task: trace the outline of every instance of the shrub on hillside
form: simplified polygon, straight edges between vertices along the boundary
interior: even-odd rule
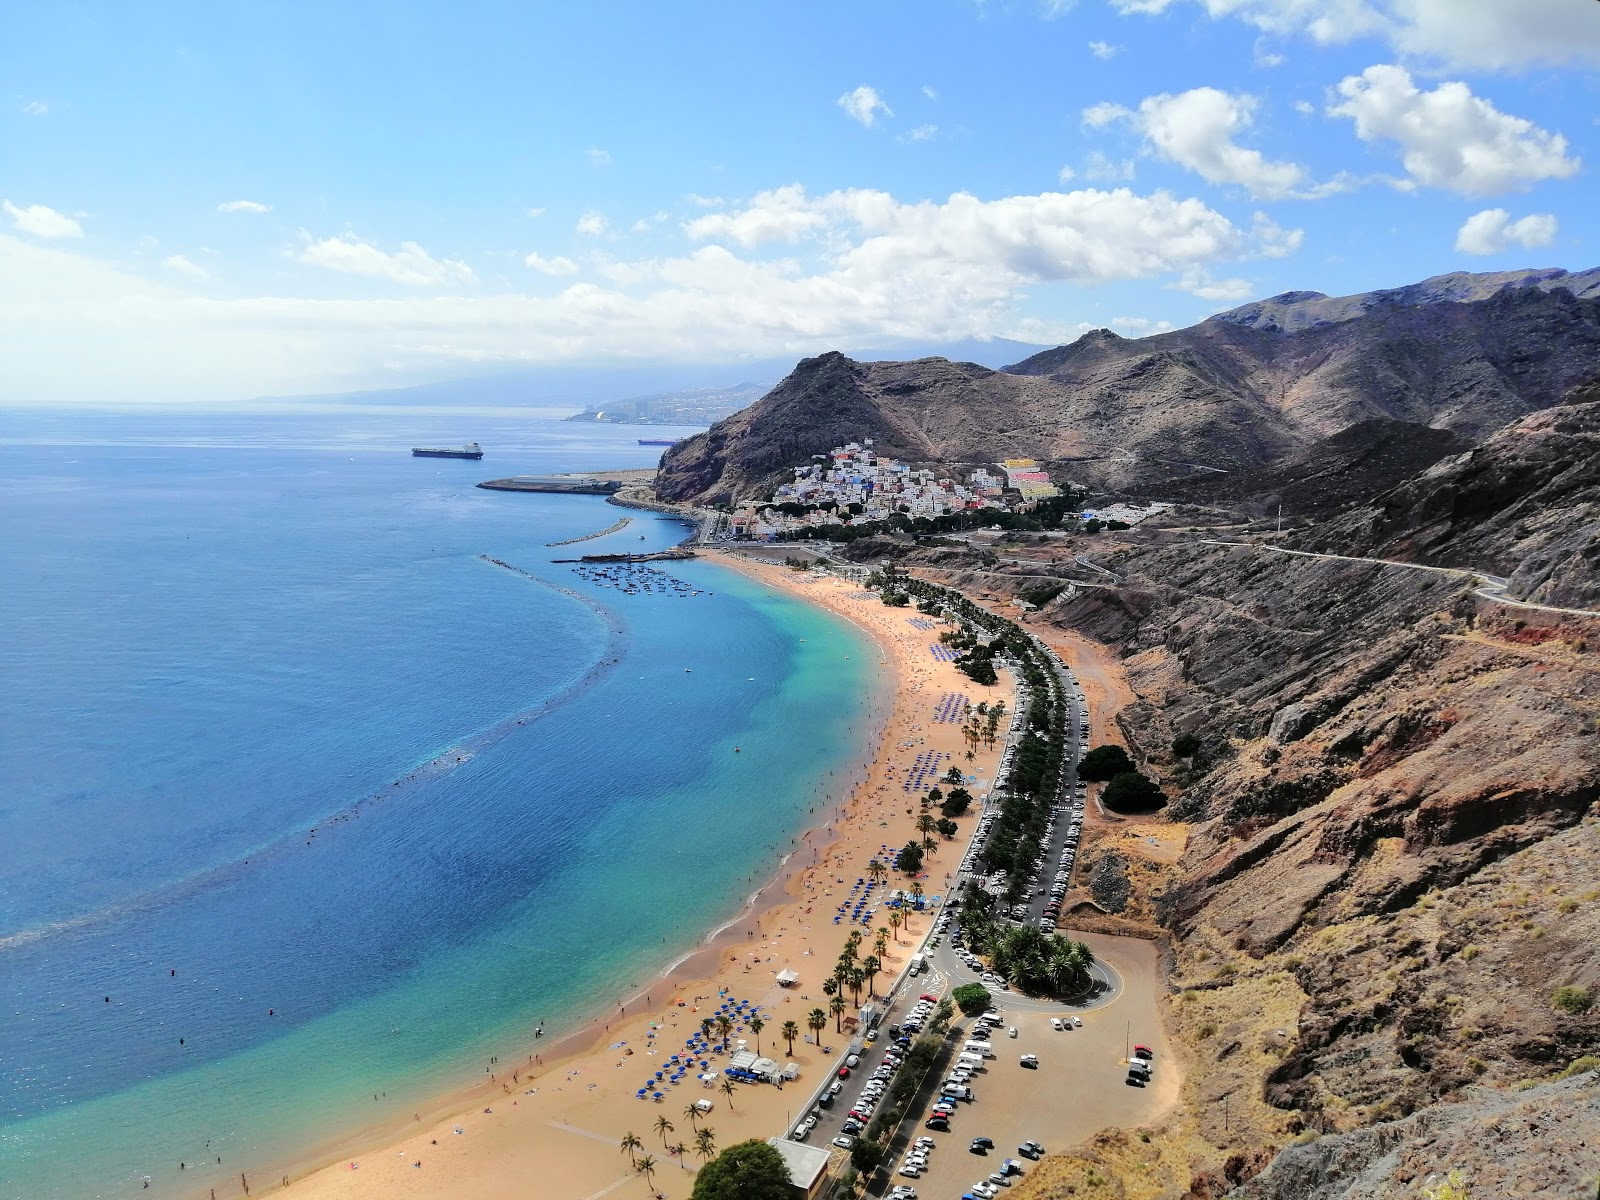
[[[1117,775],[1135,770],[1135,765],[1123,747],[1115,745],[1102,745],[1090,750],[1079,765],[1078,774],[1080,778],[1090,781],[1107,781]]]

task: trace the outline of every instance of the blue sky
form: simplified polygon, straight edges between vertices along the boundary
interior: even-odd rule
[[[403,384],[539,362],[716,361],[971,336],[1057,342],[1103,325],[1129,336],[1187,324],[1249,298],[1305,287],[1336,294],[1401,284],[1445,271],[1596,265],[1600,5],[1584,0],[865,0],[812,3],[11,5],[0,20],[0,273],[0,401],[206,400]]]

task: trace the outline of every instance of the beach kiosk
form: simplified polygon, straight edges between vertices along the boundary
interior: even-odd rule
[[[783,1158],[789,1172],[792,1200],[812,1200],[820,1194],[831,1156],[829,1151],[816,1147],[807,1146],[784,1138],[774,1137],[768,1139],[768,1144],[774,1147]]]
[[[785,968],[777,973],[776,980],[780,987],[791,987],[798,983],[800,978],[799,974],[793,968]]]

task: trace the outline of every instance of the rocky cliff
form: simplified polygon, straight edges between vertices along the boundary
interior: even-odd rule
[[[1362,422],[1400,420],[1476,440],[1506,423],[1554,404],[1574,385],[1600,374],[1600,306],[1592,273],[1528,282],[1526,278],[1459,276],[1453,284],[1372,294],[1340,309],[1338,319],[1247,319],[1236,310],[1187,329],[1130,341],[1103,329],[999,371],[933,358],[904,363],[859,363],[835,353],[804,361],[774,390],[750,408],[675,447],[663,459],[657,490],[668,499],[711,501],[766,493],[795,466],[845,441],[873,437],[887,453],[914,461],[988,461],[1022,455],[1048,460],[1078,481],[1118,488],[1184,477],[1203,467],[1234,472],[1262,467]],[[1321,302],[1303,297],[1283,310]]]
[[[1513,595],[1557,606],[1600,607],[1600,400],[1548,409],[1512,423],[1474,449],[1438,462],[1434,467],[1295,542],[1306,548],[1451,566],[1469,566],[1509,577]],[[1593,385],[1571,398],[1600,393]]]

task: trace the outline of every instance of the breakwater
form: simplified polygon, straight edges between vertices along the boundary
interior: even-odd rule
[[[479,482],[476,487],[489,490],[562,494],[611,496],[624,485],[614,480],[590,480],[545,476],[518,476]]]
[[[558,547],[595,539],[617,532],[631,524],[632,517],[624,517],[604,529],[571,538],[548,543],[546,547]]]

